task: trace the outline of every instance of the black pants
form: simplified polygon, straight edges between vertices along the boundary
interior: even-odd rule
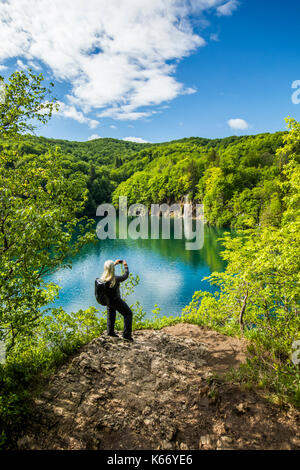
[[[127,338],[131,337],[132,331],[132,312],[130,308],[121,298],[118,298],[113,300],[107,308],[107,333],[111,335],[114,331],[114,327],[116,315],[116,311],[122,314],[124,318],[124,323],[123,338]]]

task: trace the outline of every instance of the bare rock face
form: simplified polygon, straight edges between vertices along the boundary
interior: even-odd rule
[[[282,415],[281,423],[289,419],[289,427],[279,424],[277,415],[261,398],[249,399],[236,387],[229,386],[214,377],[213,368],[208,365],[213,352],[209,343],[201,342],[201,328],[190,324],[191,335],[179,336],[170,332],[147,330],[135,332],[133,343],[124,342],[121,338],[115,338],[102,335],[85,346],[53,375],[43,392],[33,399],[28,425],[16,443],[17,449],[159,449],[180,450],[199,449],[259,448],[256,443],[261,442],[261,448],[276,448],[276,441],[296,448],[291,439],[299,436],[295,415],[291,418]],[[265,427],[272,430],[262,441],[263,429],[261,425],[262,413],[265,421],[269,420]],[[276,438],[281,431],[281,440]],[[222,361],[221,355],[217,360]]]
[[[205,363],[206,347],[202,344],[189,339],[174,338],[161,332],[150,331],[137,334],[133,343],[124,342],[121,338],[112,338],[104,335],[92,341],[54,376],[46,390],[34,401],[31,429],[18,440],[18,448],[23,449],[91,449],[106,448],[115,443],[118,435],[139,448],[146,441],[148,446],[160,445],[164,448],[174,448],[171,443],[176,434],[174,419],[184,404],[191,388],[198,389],[200,378],[198,372]],[[141,440],[140,429],[145,436]]]

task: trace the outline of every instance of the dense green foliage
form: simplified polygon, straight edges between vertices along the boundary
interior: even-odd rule
[[[10,138],[15,138],[18,133],[22,133],[34,130],[37,122],[46,123],[52,115],[53,109],[57,107],[55,98],[48,102],[47,99],[51,94],[51,90],[42,84],[44,79],[42,74],[35,75],[30,68],[27,73],[21,71],[17,71],[12,74],[5,86],[4,100],[1,100],[0,113],[0,138],[5,139]],[[0,76],[0,80],[3,81],[3,77]],[[51,82],[50,87],[55,86]]]
[[[205,217],[209,224],[240,227],[252,227],[259,223],[271,222],[277,224],[277,219],[274,211],[270,212],[270,198],[279,215],[281,211],[281,196],[278,184],[280,180],[281,170],[281,163],[275,154],[277,149],[282,143],[283,133],[267,134],[209,141],[205,143],[194,139],[162,146],[157,149],[148,149],[141,152],[143,156],[143,163],[131,177],[119,185],[113,195],[113,201],[117,205],[119,195],[127,195],[129,203],[140,202],[146,204],[180,201],[187,194],[191,200],[204,204]]]
[[[85,215],[95,216],[96,207],[103,202],[112,202],[118,208],[118,198],[122,195],[127,196],[129,204],[142,203],[150,207],[151,203],[171,203],[181,201],[186,195],[191,200],[204,204],[207,222],[214,225],[244,228],[271,224],[277,227],[283,210],[280,184],[283,166],[289,159],[288,153],[276,154],[276,150],[282,146],[285,133],[281,132],[273,134],[264,134],[253,136],[231,137],[223,139],[212,139],[190,138],[163,144],[140,144],[112,139],[98,139],[88,142],[72,142],[29,136],[23,137],[12,144],[25,159],[45,153],[49,146],[53,148],[59,145],[65,169],[70,175],[76,172],[81,172],[88,190],[88,198],[85,208]]]
[[[33,126],[31,122],[34,118],[45,122],[52,112],[52,104],[42,105],[45,98],[45,88],[41,85],[42,76],[34,77],[29,71],[28,76],[24,73],[16,73],[10,76],[6,103],[1,105],[0,134],[3,140],[0,156],[0,321],[0,340],[6,350],[6,365],[0,369],[0,423],[2,427],[0,436],[4,439],[8,421],[17,421],[16,417],[22,415],[22,407],[23,391],[22,384],[28,382],[28,375],[37,370],[32,363],[27,372],[25,366],[18,366],[20,355],[31,362],[36,351],[30,345],[42,340],[41,327],[48,321],[47,310],[42,309],[57,295],[58,286],[46,284],[43,279],[46,273],[58,266],[67,265],[67,258],[75,253],[86,243],[92,241],[95,237],[88,222],[83,226],[83,230],[75,229],[83,219],[77,215],[83,210],[87,192],[84,177],[79,173],[66,174],[60,153],[51,149],[46,153],[24,158],[11,144],[11,138],[15,133],[17,142],[19,133]],[[47,362],[48,354],[46,350],[39,366]],[[17,365],[16,374],[10,373],[13,369],[12,364]],[[39,117],[42,108],[44,117]]]
[[[43,278],[48,272],[58,266],[62,266],[69,255],[75,253],[87,242],[96,238],[89,230],[89,225],[85,226],[86,233],[73,236],[75,227],[83,220],[77,217],[84,207],[87,191],[84,178],[79,172],[67,173],[60,152],[51,150],[39,155],[25,157],[9,145],[11,136],[32,127],[31,120],[35,118],[44,122],[51,116],[53,103],[43,104],[45,98],[46,88],[42,86],[42,75],[34,76],[29,70],[28,74],[16,72],[10,77],[5,102],[1,107],[0,134],[4,140],[0,157],[0,304],[0,340],[5,341],[7,353],[15,346],[17,341],[21,341],[31,335],[42,316],[41,309],[51,302],[57,293],[57,286],[44,284]],[[39,116],[42,108],[42,118]]]
[[[88,198],[86,202],[84,213],[90,216],[95,216],[96,207],[103,202],[107,202],[111,201],[111,196],[118,184],[123,179],[122,174],[119,168],[124,160],[134,158],[140,149],[147,145],[113,139],[98,139],[87,142],[74,142],[55,139],[47,139],[43,137],[37,137],[29,135],[25,136],[18,135],[18,138],[10,142],[10,147],[16,151],[22,156],[24,161],[46,153],[51,148],[54,152],[58,147],[60,150],[60,154],[63,155],[62,162],[67,175],[80,174],[81,179],[85,181],[85,186],[88,190]]]
[[[219,285],[220,291],[215,294],[200,292],[195,293],[192,303],[184,309],[186,314],[201,319],[211,327],[228,327],[236,330],[239,325],[241,331],[251,337],[260,348],[260,359],[254,354],[255,369],[260,367],[266,373],[266,362],[262,357],[268,350],[269,368],[272,372],[273,380],[277,378],[283,388],[288,385],[288,390],[280,391],[300,406],[300,377],[298,365],[292,362],[293,343],[300,340],[300,317],[299,313],[300,287],[300,168],[299,160],[300,124],[293,120],[288,120],[291,130],[284,140],[286,145],[276,151],[278,159],[284,153],[290,155],[290,162],[283,167],[279,188],[282,193],[282,217],[278,217],[276,226],[270,225],[243,231],[234,237],[228,235],[222,240],[225,248],[221,255],[228,262],[225,272],[212,274],[209,279],[214,284]]]
[[[0,229],[0,340],[5,341],[7,350],[14,346],[17,337],[30,336],[41,316],[41,308],[51,302],[57,293],[57,287],[53,285],[46,285],[43,279],[48,272],[58,266],[64,265],[66,259],[80,249],[84,243],[93,239],[93,234],[78,234],[75,240],[72,233],[81,220],[76,216],[85,202],[85,186],[79,174],[74,173],[72,177],[66,178],[60,160],[60,155],[51,151],[41,157],[24,162],[22,157],[11,151],[3,152],[0,157]]]

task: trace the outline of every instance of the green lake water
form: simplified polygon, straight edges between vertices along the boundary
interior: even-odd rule
[[[186,250],[186,240],[173,238],[174,232],[172,223],[171,225],[171,239],[149,239],[127,240],[114,239],[98,240],[96,245],[85,246],[82,250],[72,261],[72,269],[58,269],[45,279],[54,282],[61,287],[59,297],[51,306],[61,306],[68,312],[75,311],[93,306],[99,307],[94,296],[94,280],[102,274],[104,261],[108,259],[125,259],[128,263],[130,272],[140,277],[140,282],[135,291],[127,300],[129,304],[139,301],[147,315],[151,316],[156,303],[161,309],[161,313],[168,316],[180,314],[181,310],[191,301],[193,293],[197,290],[204,290],[212,292],[216,289],[206,281],[202,281],[203,277],[209,276],[213,271],[223,271],[226,263],[221,259],[220,252],[222,247],[218,239],[223,236],[225,230],[204,226],[204,244],[202,250]]]

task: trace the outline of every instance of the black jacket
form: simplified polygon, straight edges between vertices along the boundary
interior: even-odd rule
[[[109,303],[110,304],[111,304],[116,300],[120,299],[120,283],[124,281],[128,278],[129,274],[129,270],[127,265],[126,264],[124,274],[119,276],[115,276],[115,281],[116,279],[115,285],[112,287],[107,287],[106,291]]]

